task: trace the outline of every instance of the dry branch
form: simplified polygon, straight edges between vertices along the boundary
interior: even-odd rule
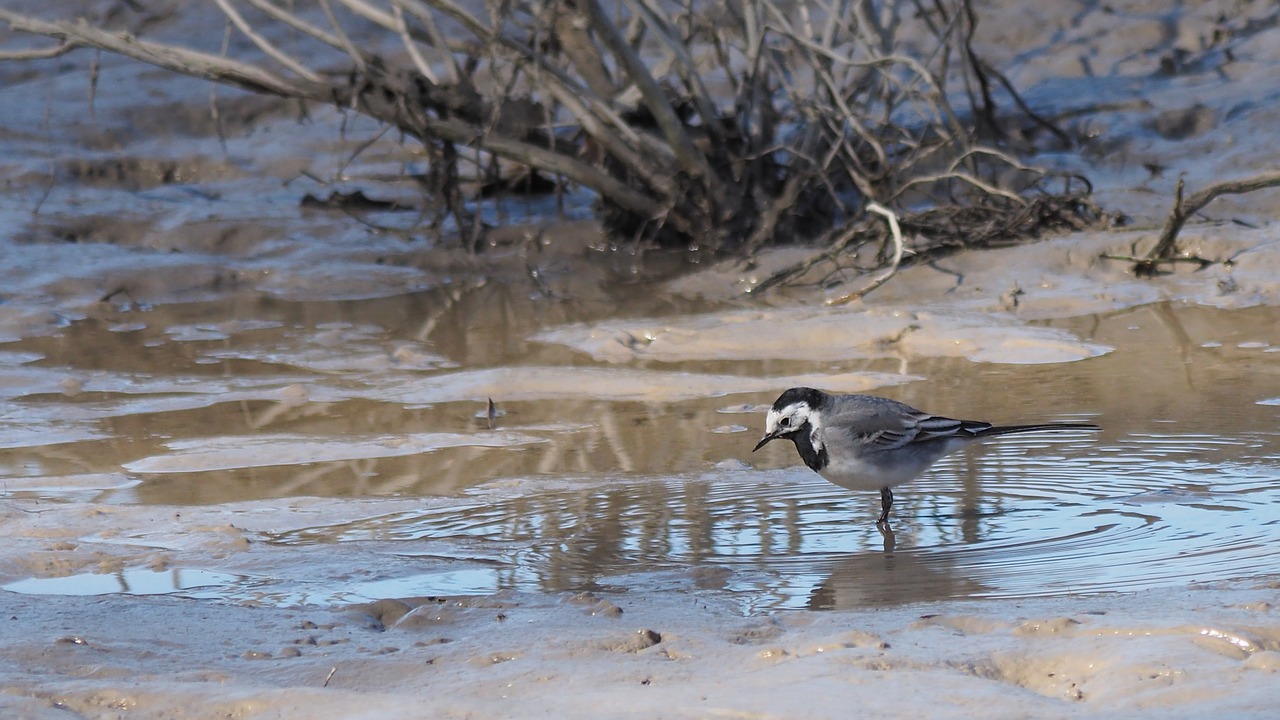
[[[27,50],[0,52],[0,61],[17,61],[47,59],[61,56],[77,48],[74,43],[64,41],[53,47]]]
[[[892,242],[893,250],[888,267],[877,277],[866,286],[860,289],[843,295],[827,302],[828,305],[845,304],[861,298],[878,288],[895,275],[901,263],[904,253],[903,239],[897,215],[891,211],[875,203],[867,205],[867,211],[881,215],[886,218],[889,232],[889,236],[886,242]]]
[[[312,82],[318,83],[322,82],[321,77],[311,71],[276,47],[269,41],[256,32],[237,10],[231,5],[230,0],[213,0],[237,29],[247,37],[266,54],[287,68],[296,75]]]
[[[0,20],[15,31],[55,38],[61,44],[51,50],[3,52],[0,59],[48,56],[80,47],[98,48],[178,72],[262,93],[355,110],[421,141],[430,165],[423,187],[458,223],[461,244],[477,244],[481,209],[495,174],[550,176],[558,193],[575,186],[594,193],[604,225],[616,235],[677,247],[751,253],[773,244],[817,240],[825,246],[805,266],[789,269],[761,287],[795,277],[823,262],[839,267],[864,243],[884,242],[868,272],[883,270],[871,286],[887,281],[898,264],[942,249],[993,242],[1083,220],[1087,200],[1076,186],[1051,193],[1052,176],[976,139],[1002,121],[992,87],[1003,88],[1015,117],[1044,123],[972,46],[976,17],[970,0],[798,0],[696,4],[683,0],[270,0],[216,0],[180,11],[216,7],[241,39],[221,55],[137,36],[83,20],[42,19],[0,9]],[[858,221],[872,207],[899,219],[910,243],[874,222]],[[909,48],[900,38],[932,38]],[[970,107],[952,107],[953,99],[968,96]]]
[[[1178,260],[1176,242],[1177,236],[1188,219],[1218,197],[1227,194],[1242,194],[1262,189],[1280,186],[1280,172],[1265,174],[1242,180],[1228,181],[1212,185],[1183,200],[1184,181],[1179,178],[1175,190],[1174,204],[1156,244],[1144,259],[1136,261],[1132,269],[1139,276],[1150,276],[1156,274],[1160,264]]]
[[[578,0],[578,4],[584,9],[593,28],[626,71],[630,80],[638,86],[646,107],[655,120],[685,170],[694,177],[710,181],[714,176],[706,161],[706,157],[696,148],[687,133],[685,125],[677,116],[669,99],[658,84],[637,52],[628,45],[615,25],[596,0]]]
[[[0,19],[8,23],[14,30],[50,36],[72,45],[97,48],[113,52],[177,72],[237,86],[247,90],[286,97],[320,99],[326,95],[327,85],[303,79],[291,80],[251,64],[214,55],[142,40],[123,33],[112,33],[91,26],[83,22],[58,21],[50,22],[22,16],[0,8]]]

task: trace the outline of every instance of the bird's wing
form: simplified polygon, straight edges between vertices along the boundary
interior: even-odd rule
[[[919,430],[913,442],[925,442],[936,439],[955,438],[968,439],[976,437],[982,432],[990,429],[992,425],[986,422],[955,419],[923,413],[918,413],[914,419]]]
[[[910,412],[878,413],[857,417],[850,424],[853,434],[867,446],[881,451],[897,449],[910,445],[955,439],[972,439],[980,432],[991,427],[989,423],[958,420],[917,411]]]

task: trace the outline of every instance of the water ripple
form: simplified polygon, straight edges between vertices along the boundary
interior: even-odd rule
[[[430,509],[276,537],[277,543],[377,540],[402,542],[409,554],[420,541],[454,544],[458,556],[498,560],[491,586],[556,591],[604,587],[623,590],[642,588],[654,572],[688,576],[693,568],[724,568],[722,584],[709,588],[735,596],[748,613],[782,607],[843,608],[960,598],[1048,596],[1132,590],[1245,577],[1267,563],[1280,538],[1280,468],[1269,462],[1212,462],[1205,453],[1238,451],[1255,443],[1202,436],[1148,435],[1097,448],[1073,439],[1006,443],[948,459],[931,474],[899,490],[892,553],[872,523],[879,503],[874,493],[849,494],[803,469],[724,471],[689,477],[632,478],[601,485],[598,479],[544,486],[536,479],[491,491],[480,488],[461,500]]]

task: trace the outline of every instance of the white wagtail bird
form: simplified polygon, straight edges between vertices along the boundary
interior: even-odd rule
[[[802,387],[785,390],[768,411],[764,436],[753,449],[753,453],[774,439],[791,439],[804,463],[827,480],[849,490],[880,490],[882,510],[876,525],[887,526],[893,499],[892,488],[917,478],[940,458],[975,441],[1001,435],[1056,430],[1099,430],[1096,425],[1085,423],[1050,423],[998,426],[983,421],[958,420],[926,413],[891,399],[859,394],[839,395]]]

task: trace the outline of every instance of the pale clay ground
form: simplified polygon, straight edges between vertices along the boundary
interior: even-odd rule
[[[395,600],[354,607],[281,608],[167,596],[47,596],[0,592],[0,718],[25,718],[850,717],[1267,717],[1280,701],[1279,575],[1273,566],[1234,582],[1079,597],[939,602],[832,612],[783,611],[744,618],[736,607],[702,594],[700,570],[651,578],[649,594],[523,594]],[[1239,42],[1222,70],[1154,80],[1160,55],[1178,48],[1198,54],[1226,1],[1166,12],[1162,3],[1132,2],[1124,11],[1104,12],[1087,3],[1016,4],[983,27],[989,54],[1035,102],[1071,108],[1090,73],[1101,78],[1098,102],[1140,96],[1151,107],[1102,115],[1097,132],[1117,136],[1092,172],[1103,205],[1133,214],[1140,227],[949,259],[949,274],[927,267],[909,269],[862,304],[828,311],[812,295],[666,321],[612,320],[554,328],[541,337],[617,366],[593,368],[590,382],[605,396],[662,401],[740,389],[744,378],[629,370],[631,361],[776,358],[799,352],[834,359],[885,353],[883,339],[902,337],[891,353],[900,358],[957,357],[992,363],[1061,363],[1109,351],[1109,347],[1027,321],[1077,317],[1169,300],[1227,309],[1280,304],[1280,258],[1275,191],[1222,199],[1184,233],[1184,247],[1207,258],[1233,257],[1234,264],[1139,281],[1101,252],[1128,254],[1150,244],[1178,173],[1193,187],[1274,167],[1279,47],[1272,29]],[[425,499],[306,498],[188,506],[95,504],[95,492],[132,483],[131,475],[217,467],[238,449],[206,445],[146,457],[111,472],[0,480],[0,582],[145,568],[199,567],[234,573],[338,582],[422,572],[423,561],[400,557],[392,544],[375,541],[307,546],[272,546],[263,535],[415,510]],[[285,246],[265,254],[273,232],[220,234],[227,221],[193,220],[168,205],[146,224],[136,252],[84,244],[62,247],[18,242],[39,229],[26,196],[7,212],[0,336],[10,340],[58,332],[67,320],[92,315],[102,294],[122,282],[152,303],[219,293],[219,277],[278,297],[377,296],[423,287],[438,276],[413,264],[373,265],[372,252]],[[464,370],[450,383],[410,382],[387,395],[409,404],[484,397],[495,385],[526,400],[572,397],[584,373],[551,368],[499,374]],[[760,278],[722,267],[672,284],[675,291],[722,300]],[[7,362],[5,398],[47,382],[46,392],[78,391],[95,380],[35,372]],[[1211,116],[1205,129],[1174,139],[1143,129],[1162,112]],[[861,390],[894,381],[854,374],[819,378],[832,389]],[[393,452],[413,453],[453,441],[426,435],[407,437]],[[346,459],[392,452],[375,442],[332,449]],[[233,385],[220,390],[288,404],[302,399]],[[813,380],[804,375],[759,380],[752,392]],[[147,252],[176,243],[212,254]],[[99,113],[110,107],[109,84],[99,88]],[[1149,176],[1144,161],[1167,166],[1162,178]],[[290,449],[304,456],[321,450],[301,442]],[[512,432],[494,442],[518,444],[527,440]],[[174,403],[211,402],[174,395]],[[857,596],[856,585],[830,589]],[[625,333],[645,343],[617,343]]]

